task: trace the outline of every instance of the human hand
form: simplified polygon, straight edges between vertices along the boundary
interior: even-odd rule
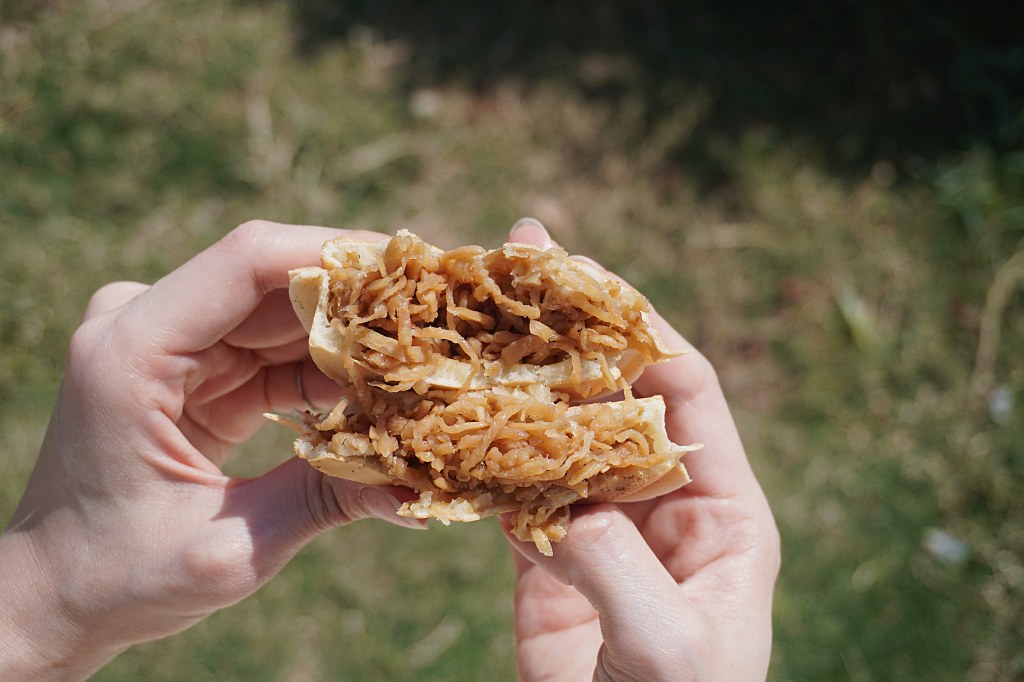
[[[304,407],[306,399],[320,406],[334,405],[342,389],[321,374],[308,358],[307,336],[293,312],[286,287],[290,268],[318,263],[321,243],[338,235],[377,240],[381,235],[249,222],[152,286],[123,282],[104,287],[92,299],[71,343],[58,402],[27,490],[0,542],[0,679],[72,679],[85,677],[134,643],[175,633],[256,591],[316,534],[352,520],[373,517],[420,528],[422,523],[394,515],[409,492],[328,478],[297,458],[254,480],[229,477],[220,470],[238,444],[253,434],[264,421],[262,413]]]
[[[681,681],[686,680],[745,681],[765,678],[771,647],[771,601],[780,561],[778,533],[769,506],[751,469],[711,363],[695,351],[648,368],[632,388],[636,396],[664,395],[667,408],[666,424],[669,437],[678,444],[705,443],[705,448],[685,460],[693,481],[684,488],[655,500],[617,505],[575,506],[567,536],[554,547],[554,557],[542,557],[534,546],[510,538],[516,572],[515,625],[518,670],[521,680]],[[509,240],[547,246],[553,243],[539,225],[527,223],[518,225]],[[669,348],[692,348],[668,323],[654,312],[652,322]]]

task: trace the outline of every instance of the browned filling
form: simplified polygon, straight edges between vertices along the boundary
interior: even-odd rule
[[[342,336],[342,347],[351,384],[357,385],[369,379],[388,391],[426,391],[424,380],[437,370],[436,358],[451,358],[471,363],[471,377],[519,363],[545,365],[570,359],[574,378],[579,375],[583,360],[599,362],[607,390],[619,388],[607,362],[629,347],[653,356],[655,343],[642,316],[647,300],[626,286],[611,294],[606,285],[579,268],[548,268],[552,261],[565,260],[566,253],[555,248],[527,256],[470,246],[439,254],[412,234],[392,238],[373,269],[362,267],[357,257],[330,272],[329,320]],[[550,279],[555,271],[560,281]]]
[[[475,513],[514,512],[514,534],[550,554],[550,543],[564,537],[569,505],[611,485],[621,485],[662,463],[642,410],[615,367],[624,352],[637,353],[647,363],[663,356],[644,317],[648,302],[634,290],[600,281],[590,270],[565,263],[566,253],[557,249],[541,251],[511,247],[488,252],[479,247],[465,247],[442,253],[407,232],[392,238],[371,268],[352,251],[329,272],[328,319],[341,338],[339,352],[347,376],[348,398],[325,417],[307,417],[306,438],[314,448],[325,446],[341,460],[369,469],[422,493],[405,511],[412,515],[469,521]],[[564,362],[572,376],[556,390],[534,377],[532,385],[470,390],[474,377],[491,377],[517,364],[543,366]],[[620,403],[571,406],[570,401],[624,388],[628,398]],[[451,370],[452,360],[462,371],[457,381],[439,382],[437,376]],[[582,382],[584,364],[591,370],[596,362],[603,380]]]
[[[645,469],[657,462],[642,414],[631,398],[613,408],[600,402],[575,407],[502,392],[429,391],[424,397],[407,394],[405,398],[370,388],[369,403],[358,407],[345,400],[318,423],[309,422],[321,442],[330,442],[329,449],[348,458],[364,454],[379,471],[421,493],[430,492],[434,503],[459,498],[477,500],[482,494],[487,507],[517,512],[514,524],[517,535],[543,546],[545,539],[558,541],[564,533],[564,514],[555,514],[564,506],[589,495],[592,483],[605,474],[620,474]]]

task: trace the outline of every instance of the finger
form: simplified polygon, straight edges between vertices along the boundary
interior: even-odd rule
[[[507,241],[510,243],[520,243],[531,244],[545,249],[558,246],[541,223],[535,219],[531,218],[523,218],[513,225],[509,234]]]
[[[222,466],[233,452],[233,447],[251,437],[266,422],[265,413],[312,409],[330,409],[341,399],[345,390],[332,380],[325,376],[308,360],[264,367],[237,388],[216,396],[205,394],[206,388],[218,386],[218,381],[203,382],[203,396],[193,396],[186,405],[184,415],[187,419],[179,420],[178,426],[193,445],[218,466]]]
[[[688,485],[687,492],[691,494],[709,494],[715,496],[731,496],[744,493],[760,496],[760,489],[754,477],[714,369],[704,356],[697,352],[652,306],[650,312],[652,326],[658,331],[667,347],[688,352],[663,364],[650,365],[633,385],[634,392],[641,397],[663,395],[667,410],[666,424],[670,438],[680,445],[704,443],[705,447],[699,454],[687,459],[687,466],[694,481]],[[540,223],[532,218],[525,218],[514,224],[508,241],[533,244],[545,248],[557,245]],[[585,255],[572,257],[586,262],[607,275],[622,281],[619,277]]]
[[[130,301],[140,294],[149,289],[149,285],[132,281],[118,281],[103,286],[91,297],[83,315],[83,322],[111,311]]]
[[[507,239],[508,243],[522,243],[534,245],[544,249],[551,248],[562,248],[560,244],[554,240],[543,225],[536,219],[527,217],[519,220],[512,228]],[[628,286],[632,286],[624,280],[608,270],[589,257],[581,255],[570,255],[569,259],[586,263],[605,275],[612,277]]]
[[[247,390],[252,391],[256,389],[270,395],[276,395],[272,388],[263,383],[267,372],[281,372],[272,368],[288,365],[287,371],[294,374],[296,363],[303,362],[311,365],[307,339],[298,339],[284,346],[254,350],[238,349],[223,343],[217,344],[199,353],[190,355],[182,363],[188,376],[186,387],[188,402],[194,405],[205,405],[235,392],[256,380]],[[311,380],[323,385],[320,379]]]
[[[501,518],[501,528],[509,542],[511,555],[516,576],[516,588],[515,608],[517,612],[517,636],[525,638],[593,621],[597,616],[596,611],[574,588],[533,563],[520,549],[528,547],[513,537],[511,530],[512,526],[509,516],[504,514]],[[540,553],[535,553],[535,557],[541,557]]]
[[[307,333],[293,310],[291,300],[287,289],[281,288],[269,292],[250,315],[224,337],[224,341],[230,345],[241,348],[257,349],[283,346],[300,339],[307,339]]]
[[[645,395],[659,394],[665,396],[667,406],[685,402],[708,395],[721,392],[714,370],[708,361],[670,324],[651,306],[649,313],[651,325],[657,332],[666,346],[675,350],[684,351],[683,355],[668,362],[649,366],[644,373],[634,384],[634,388]]]
[[[303,331],[303,336],[283,345],[265,348],[255,349],[253,355],[257,362],[264,366],[276,365],[310,359],[308,338]]]
[[[633,386],[637,396],[663,395],[666,405],[666,428],[671,441],[681,444],[703,443],[705,448],[685,460],[693,482],[687,485],[688,493],[715,497],[762,496],[714,368],[704,355],[698,352],[652,307],[651,322],[668,347],[690,351],[666,362],[647,367]]]
[[[147,310],[138,323],[162,351],[169,354],[186,354],[208,348],[241,324],[260,304],[268,292],[287,286],[289,270],[319,263],[319,251],[324,241],[341,236],[370,240],[385,238],[377,233],[344,231],[312,226],[290,226],[254,220],[241,226],[158,282],[147,293]]]
[[[254,561],[261,571],[274,572],[314,537],[332,528],[362,519],[379,519],[405,528],[422,529],[427,527],[424,521],[398,516],[396,512],[403,502],[416,496],[413,492],[405,489],[385,486],[370,486],[324,475],[305,462],[294,458],[256,479],[236,480],[226,493],[225,513],[239,515],[248,520],[253,539]]]
[[[646,587],[661,589],[675,589],[676,583],[654,555],[633,523],[617,505],[599,504],[582,508],[574,508],[569,531],[564,539],[553,546],[554,556],[547,557],[539,553],[534,545],[527,542],[516,542],[512,545],[525,559],[543,568],[560,582],[575,586],[601,611],[601,606],[615,606],[606,599],[625,586],[615,584],[628,581],[629,570],[645,571],[657,577],[657,583]],[[600,563],[611,572],[599,571],[590,576],[588,567]]]
[[[279,412],[295,409],[326,409],[334,407],[344,394],[346,390],[336,382],[326,376],[308,359],[299,362],[268,366],[229,396],[233,402],[232,411],[260,414],[270,411]]]
[[[666,424],[670,440],[681,445],[702,443],[706,446],[696,455],[687,459],[686,465],[693,480],[687,487],[687,494],[704,494],[716,497],[729,497],[744,494],[761,497],[762,493],[751,468],[716,373],[711,363],[652,307],[649,312],[651,324],[668,348],[684,351],[683,355],[662,363],[648,366],[632,387],[638,397],[662,395],[666,404]],[[612,277],[625,281],[593,260],[584,256],[574,256]]]
[[[554,546],[554,557],[543,557],[531,544],[516,542],[513,546],[526,557],[563,582],[569,583],[586,598],[598,613],[605,644],[598,662],[600,675],[594,679],[623,679],[618,673],[631,672],[629,679],[659,679],[669,665],[677,671],[697,672],[703,668],[706,642],[706,617],[681,594],[677,584],[651,550],[637,528],[623,512],[613,505],[605,504],[590,507],[577,513],[565,538]],[[707,679],[683,674],[679,679]]]
[[[241,388],[239,392],[231,397],[242,400],[248,399],[252,404],[244,406],[242,410],[256,413],[273,412],[312,408],[320,410],[324,410],[334,407],[345,393],[345,389],[333,380],[325,376],[309,359],[300,362],[267,367],[260,375]]]

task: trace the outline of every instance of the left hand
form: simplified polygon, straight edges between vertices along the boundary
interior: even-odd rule
[[[314,536],[334,526],[370,516],[417,528],[422,524],[394,515],[406,492],[328,478],[297,458],[256,479],[232,478],[220,470],[235,448],[264,424],[263,412],[304,407],[296,376],[300,372],[308,399],[322,406],[334,405],[341,389],[317,370],[308,357],[307,336],[292,310],[287,291],[289,269],[318,263],[322,242],[338,236],[377,240],[382,235],[249,222],[151,287],[132,282],[109,285],[95,294],[71,343],[58,402],[27,489],[0,543],[0,679],[77,679],[86,677],[131,644],[175,633],[256,591]]]

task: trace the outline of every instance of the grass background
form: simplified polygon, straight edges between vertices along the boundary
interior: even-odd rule
[[[31,469],[59,379],[65,346],[91,291],[114,279],[154,280],[250,217],[390,231],[404,226],[445,247],[471,242],[495,246],[518,216],[535,215],[571,250],[592,256],[632,281],[715,362],[780,525],[785,556],[777,596],[772,680],[1010,680],[1024,678],[1024,372],[1024,152],[1024,51],[1019,44],[1020,6],[975,13],[960,3],[733,3],[581,2],[459,2],[276,0],[15,2],[0,4],[0,510],[8,518]],[[133,648],[98,674],[100,680],[512,680],[510,566],[496,526],[486,523],[414,534],[368,522],[320,537],[260,593],[178,637]],[[234,473],[257,474],[289,455],[288,436],[268,427],[231,465]],[[966,558],[951,560],[931,544],[940,532],[964,544]]]

